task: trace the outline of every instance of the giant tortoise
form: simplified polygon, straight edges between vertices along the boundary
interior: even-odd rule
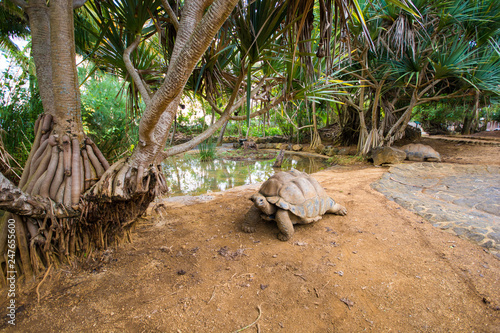
[[[331,213],[340,215],[344,215],[348,212],[345,207],[337,203],[329,197],[319,183],[313,178],[307,174],[296,170],[292,170],[285,172],[279,172],[270,177],[267,181],[263,183],[258,193],[252,195],[250,199],[254,204],[246,216],[241,229],[246,232],[255,232],[255,227],[260,218],[269,221],[276,221],[280,231],[278,237],[281,241],[286,241],[290,239],[294,232],[293,224],[307,224],[320,220],[325,213]]]

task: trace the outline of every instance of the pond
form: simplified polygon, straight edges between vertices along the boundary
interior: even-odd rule
[[[226,190],[238,186],[246,185],[265,181],[276,172],[273,168],[274,160],[264,160],[246,159],[237,161],[223,158],[219,158],[206,162],[201,162],[197,153],[190,154],[179,155],[170,157],[163,162],[163,168],[167,175],[168,196],[195,195]],[[326,168],[329,166],[325,159],[291,154],[286,154],[280,170],[289,170],[292,168],[309,173],[313,173]]]

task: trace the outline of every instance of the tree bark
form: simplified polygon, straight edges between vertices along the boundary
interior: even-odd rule
[[[178,99],[195,65],[212,41],[214,36],[236,4],[238,0],[215,0],[207,10],[208,1],[191,1],[186,3],[186,8],[181,19],[176,42],[167,74],[164,83],[154,95],[149,106],[145,110],[139,126],[139,145],[137,151],[139,155],[143,147],[154,145],[164,146],[165,142],[159,137],[155,137],[154,132],[164,112],[176,113],[177,104],[174,111],[170,105]],[[169,127],[174,117],[170,117],[170,122],[163,125]]]
[[[81,107],[78,79],[75,58],[74,30],[73,11],[73,2],[68,0],[53,0],[50,4],[50,20],[52,33],[50,37],[53,86],[56,109],[56,114],[55,129],[59,132],[66,132],[76,136],[81,142],[83,139],[83,131],[80,106]]]
[[[25,10],[29,18],[29,24],[32,37],[32,54],[35,65],[37,79],[44,112],[55,116],[55,107],[54,94],[52,84],[52,70],[51,53],[50,30],[49,9],[45,4],[45,0],[32,0]]]

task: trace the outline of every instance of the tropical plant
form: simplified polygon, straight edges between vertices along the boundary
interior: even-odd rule
[[[216,155],[216,142],[210,138],[199,144],[199,152],[200,160],[205,162],[208,161],[215,159]]]
[[[116,76],[97,70],[92,75],[92,79],[86,80],[82,87],[82,118],[84,130],[87,134],[99,147],[106,159],[110,161],[115,161],[124,156],[130,153],[137,141],[138,118],[132,117],[127,111],[125,98],[120,89],[121,84]],[[85,68],[81,67],[79,72],[81,78],[88,76]]]
[[[145,107],[135,114],[141,114],[138,131],[138,139],[131,155],[110,165],[91,137],[85,132],[81,109],[81,99],[75,60],[74,19],[73,10],[83,5],[85,0],[51,0],[49,5],[45,0],[11,0],[28,14],[32,41],[32,49],[44,112],[37,120],[34,127],[35,138],[18,187],[1,175],[0,208],[8,210],[16,221],[19,272],[29,277],[54,264],[69,260],[72,256],[87,253],[96,247],[104,247],[117,241],[128,232],[136,217],[142,214],[154,198],[165,190],[165,177],[158,166],[165,157],[192,148],[210,137],[231,118],[238,120],[232,113],[248,101],[248,96],[263,94],[268,101],[255,115],[262,115],[286,100],[294,100],[295,87],[305,87],[290,79],[293,89],[279,89],[288,78],[277,71],[273,60],[251,63],[242,52],[226,65],[233,79],[217,82],[231,87],[224,96],[220,118],[194,139],[185,144],[164,149],[185,88],[203,55],[214,43],[214,36],[230,36],[233,31],[232,24],[226,20],[237,4],[237,0],[193,1],[161,1],[113,0],[102,2],[88,2],[86,15],[80,22],[92,23],[83,41],[93,47],[87,54],[100,68],[120,74],[139,93]],[[339,13],[338,21],[347,23],[350,11],[346,6],[357,2],[352,0],[330,3],[332,7],[319,9]],[[288,27],[302,19],[302,13],[297,0],[287,10]],[[262,27],[279,21],[279,17],[271,15],[269,20],[254,16],[253,10],[243,9],[239,15],[249,15],[261,22]],[[7,243],[2,241],[0,248],[0,266],[5,268],[4,256]],[[266,5],[269,1],[253,1],[242,5],[260,10],[257,4]],[[261,33],[272,30],[254,31],[253,39],[258,40]],[[246,76],[246,94],[239,90]],[[318,89],[312,89],[311,98],[319,98]],[[293,67],[295,56],[282,67]],[[331,82],[329,78],[323,80],[327,89]],[[149,56],[156,50],[163,57]],[[220,33],[221,27],[231,33]],[[311,56],[302,52],[299,57]],[[300,34],[303,28],[294,30]],[[307,85],[316,86],[310,80]]]
[[[351,42],[357,47],[345,61],[344,73],[346,78],[356,78],[362,85],[356,89],[356,94],[343,96],[343,100],[348,107],[344,111],[349,113],[352,123],[345,125],[358,131],[358,150],[365,154],[373,147],[385,144],[391,144],[402,136],[416,106],[445,99],[462,98],[466,97],[474,99],[472,116],[477,124],[480,98],[500,93],[497,83],[500,78],[498,70],[498,54],[493,51],[500,29],[500,7],[497,1],[447,1],[439,2],[423,0],[408,2],[409,6],[397,7],[392,2],[380,0],[372,3],[360,2],[369,29],[376,46],[374,51],[370,50],[369,45],[360,37],[353,34],[361,29],[354,20]],[[478,26],[472,30],[472,25]]]

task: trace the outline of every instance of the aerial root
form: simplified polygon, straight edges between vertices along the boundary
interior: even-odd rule
[[[79,138],[79,134],[57,133],[53,128],[53,120],[51,115],[45,114],[39,117],[35,124],[35,139],[18,187],[36,200],[41,197],[47,202],[46,215],[40,218],[7,214],[0,220],[0,272],[2,276],[0,284],[6,285],[7,263],[8,237],[7,222],[9,218],[14,218],[16,225],[16,238],[15,268],[19,276],[24,275],[26,279],[30,278],[49,267],[72,261],[75,256],[90,252],[94,248],[107,245],[107,235],[99,237],[99,241],[95,240],[98,229],[107,229],[108,219],[103,223],[95,223],[85,219],[85,215],[78,216],[74,213],[80,211],[81,194],[93,186],[104,172],[109,168],[109,164],[90,138]],[[128,210],[125,206],[120,210]],[[95,214],[94,219],[100,219]]]
[[[37,295],[38,303],[40,303],[40,298],[39,289],[40,287],[47,277],[52,267],[52,265],[51,263],[47,270],[43,278],[39,284],[37,285],[36,290]]]

